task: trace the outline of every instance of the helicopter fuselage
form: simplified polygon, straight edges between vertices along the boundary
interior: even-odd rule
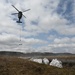
[[[20,10],[18,13],[19,22],[22,17],[22,12]]]

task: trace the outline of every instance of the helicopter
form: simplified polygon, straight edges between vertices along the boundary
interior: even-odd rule
[[[23,23],[20,21],[22,17],[23,16],[26,18],[27,17],[23,15],[23,13],[24,12],[26,12],[30,10],[31,9],[28,9],[24,11],[23,12],[21,11],[19,11],[13,4],[12,7],[13,7],[19,12],[17,13],[13,13],[12,15],[18,14],[18,19],[20,19],[16,22],[19,23]]]

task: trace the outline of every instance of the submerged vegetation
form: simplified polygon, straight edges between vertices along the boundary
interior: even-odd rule
[[[29,59],[23,59],[15,57],[0,57],[0,75],[75,75],[75,65],[71,67],[67,66],[68,67],[64,66],[64,67],[60,69],[60,68],[53,67],[48,65],[36,63],[33,62],[28,60]]]

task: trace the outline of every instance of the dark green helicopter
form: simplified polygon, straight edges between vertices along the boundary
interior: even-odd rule
[[[18,14],[18,19],[20,19],[16,22],[19,23],[23,23],[20,21],[22,17],[23,16],[26,18],[27,17],[23,15],[23,13],[24,12],[29,11],[31,9],[28,9],[24,11],[23,12],[21,11],[19,11],[13,4],[12,6],[19,12],[17,13],[13,13],[13,15]]]

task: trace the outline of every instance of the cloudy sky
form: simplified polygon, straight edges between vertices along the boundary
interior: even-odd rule
[[[75,53],[75,0],[0,0],[0,51],[12,51],[27,52],[53,52],[65,53],[63,52]],[[27,9],[31,9],[30,11],[22,13],[28,18],[24,18],[24,17],[20,20],[23,22],[19,24],[15,22],[18,20],[17,15],[12,15],[12,13],[17,13],[17,11],[10,5],[13,5],[19,9],[19,10],[23,11]]]

